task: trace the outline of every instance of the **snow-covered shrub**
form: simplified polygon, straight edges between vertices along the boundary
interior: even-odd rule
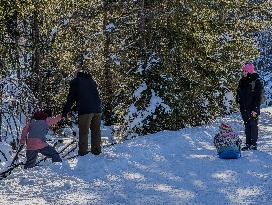
[[[32,93],[26,84],[24,84],[22,80],[17,78],[17,76],[10,73],[10,75],[1,79],[0,78],[1,92],[1,99],[0,103],[1,117],[1,128],[0,130],[1,140],[8,143],[13,143],[18,144],[18,139],[21,133],[22,126],[23,126],[26,120],[27,115],[30,114],[35,106],[35,99],[31,93]]]
[[[2,142],[0,142],[0,167],[6,165],[6,163],[10,161],[12,157],[12,147],[6,143]]]
[[[260,56],[256,59],[255,63],[257,68],[257,72],[260,73],[262,79],[264,80],[265,84],[265,89],[266,101],[264,104],[264,106],[272,105],[272,51],[271,53],[272,47],[272,40],[271,42],[272,36],[272,28],[267,28],[269,29],[264,30],[256,35],[256,40],[258,43],[258,47],[260,51]]]

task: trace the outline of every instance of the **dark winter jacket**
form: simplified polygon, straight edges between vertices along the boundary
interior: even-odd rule
[[[96,82],[92,79],[91,75],[84,73],[80,72],[76,75],[78,76],[70,82],[70,86],[69,93],[67,99],[66,104],[63,109],[62,116],[66,116],[67,114],[71,109],[75,102],[76,102],[76,108],[78,112],[79,115],[94,113],[101,113],[101,102],[97,88],[97,86]]]
[[[261,92],[262,85],[258,74],[256,73],[252,73],[254,74],[249,74],[245,77],[242,77],[239,82],[236,99],[237,103],[240,105],[240,109],[242,117],[245,122],[249,121],[252,118],[251,113],[253,111],[257,113],[259,116],[260,112]],[[256,85],[254,87],[253,83],[254,84]]]

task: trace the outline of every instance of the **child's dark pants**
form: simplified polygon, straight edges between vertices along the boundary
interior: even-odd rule
[[[35,166],[38,155],[38,153],[40,153],[47,157],[52,159],[52,162],[62,162],[62,160],[59,155],[57,151],[51,146],[48,146],[44,148],[39,150],[27,150],[26,153],[27,160],[25,165],[24,167],[25,169],[34,167]]]

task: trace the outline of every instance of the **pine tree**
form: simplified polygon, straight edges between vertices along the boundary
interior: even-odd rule
[[[226,112],[231,112],[233,99],[229,99],[234,93],[240,73],[241,64],[255,58],[258,54],[254,41],[247,34],[260,28],[263,21],[255,19],[248,15],[248,9],[253,13],[261,9],[268,9],[266,3],[238,2],[232,3],[228,1],[198,2],[193,1],[189,2],[172,1],[165,3],[139,1],[133,5],[133,12],[131,16],[136,13],[145,14],[133,20],[139,23],[141,27],[130,27],[132,34],[127,30],[126,39],[134,39],[133,49],[126,50],[126,56],[121,61],[125,64],[121,72],[126,74],[126,80],[122,82],[122,100],[117,108],[117,112],[124,136],[130,132],[145,133],[165,129],[165,123],[168,129],[176,129],[189,125],[197,125],[208,121]],[[149,112],[147,118],[144,111],[148,110],[150,98],[158,93],[163,106],[156,107],[154,112]],[[145,69],[148,64],[148,59],[154,62],[151,69]],[[139,91],[142,88],[141,96],[135,99],[135,91]],[[154,55],[156,60],[152,59]]]
[[[269,11],[272,2],[266,1],[229,1],[225,0],[207,1],[148,1],[144,0],[136,1],[83,0],[77,1],[55,0],[31,0],[21,1],[14,0],[0,2],[1,41],[0,54],[1,77],[14,72],[22,84],[22,95],[18,102],[25,104],[29,107],[51,107],[55,113],[60,112],[66,98],[69,82],[73,77],[77,65],[81,64],[88,69],[98,84],[103,104],[103,119],[107,125],[116,125],[116,135],[121,138],[140,134],[150,133],[165,129],[179,129],[188,125],[199,125],[226,113],[230,113],[235,105],[233,99],[240,74],[240,68],[243,63],[254,60],[259,54],[252,34],[269,26]],[[31,113],[31,109],[22,108],[25,113]],[[23,96],[31,96],[25,100]]]

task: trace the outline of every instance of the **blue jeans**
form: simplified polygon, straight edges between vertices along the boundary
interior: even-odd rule
[[[52,162],[62,162],[62,159],[60,157],[58,152],[51,146],[48,146],[44,148],[39,150],[27,150],[26,153],[27,160],[25,165],[24,167],[25,169],[34,167],[35,166],[38,155],[38,153],[40,153],[47,157],[52,159]]]

